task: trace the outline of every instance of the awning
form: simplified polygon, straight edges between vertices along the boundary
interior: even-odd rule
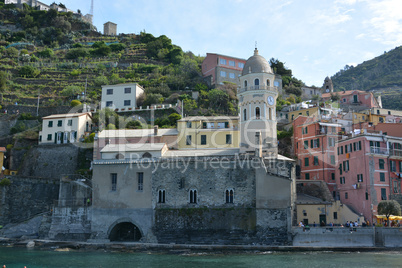
[[[402,216],[396,216],[390,215],[389,219],[392,220],[402,220]],[[385,220],[387,219],[385,215],[376,215],[375,217],[378,219],[385,219]]]

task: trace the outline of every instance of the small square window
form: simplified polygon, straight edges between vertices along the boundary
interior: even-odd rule
[[[131,104],[131,100],[124,100],[124,106],[130,106]]]
[[[48,134],[47,139],[49,141],[53,140],[52,139],[52,134]]]
[[[68,122],[67,126],[68,124],[68,126],[72,126],[72,119],[69,119]]]
[[[309,166],[309,158],[305,158],[304,161],[305,159],[304,163],[305,161],[305,167]]]
[[[380,181],[385,182],[385,173],[382,173],[381,171],[380,176]]]
[[[62,120],[58,120],[58,124],[57,125],[58,127],[62,127]]]
[[[235,78],[235,74],[233,73],[229,73],[229,78],[234,79]]]
[[[235,61],[229,60],[229,66],[231,66],[235,67]]]
[[[238,65],[239,68],[244,68],[244,63],[239,62]]]
[[[224,71],[220,71],[220,76],[222,77],[226,77],[226,72]]]
[[[108,95],[112,95],[113,93],[113,89],[107,89],[106,95],[107,94]]]
[[[310,175],[311,174],[307,173],[305,175],[305,180],[310,180]]]
[[[225,65],[226,65],[226,59],[220,59],[220,64]]]
[[[48,127],[53,127],[53,121],[49,121],[48,123]]]
[[[130,94],[131,92],[131,88],[125,88],[124,91],[125,94]]]
[[[106,103],[106,107],[112,107],[113,105],[113,101],[107,101]]]
[[[192,128],[192,123],[193,122],[189,121],[187,123],[187,128]]]

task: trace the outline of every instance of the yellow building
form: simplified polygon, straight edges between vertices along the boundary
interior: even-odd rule
[[[289,122],[291,122],[295,119],[300,115],[309,117],[310,116],[318,116],[319,114],[319,107],[312,107],[310,108],[302,109],[288,112],[288,116]]]
[[[178,139],[178,149],[198,149],[221,148],[239,148],[240,133],[239,132],[239,117],[235,116],[196,116],[192,117],[186,117],[177,121]]]
[[[322,221],[328,226],[331,222],[335,225],[339,225],[344,224],[348,221],[357,221],[360,225],[364,221],[364,217],[357,214],[350,209],[347,205],[343,204],[339,201],[323,201],[322,199],[314,197],[304,194],[298,193],[297,196],[296,206],[297,208],[297,222],[298,224],[301,220],[305,225],[309,225],[311,228],[315,223],[318,227]]]

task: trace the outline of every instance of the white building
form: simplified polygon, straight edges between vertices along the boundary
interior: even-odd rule
[[[102,109],[107,107],[113,109],[117,111],[128,111],[133,110],[137,107],[136,103],[138,96],[144,92],[144,89],[139,85],[135,83],[129,83],[125,84],[107,85],[102,86],[102,92],[101,107]]]
[[[39,144],[62,144],[78,142],[80,138],[84,137],[85,133],[91,131],[92,127],[92,120],[91,113],[85,112],[86,113],[81,113],[61,114],[51,115],[43,118],[42,129],[39,133]]]

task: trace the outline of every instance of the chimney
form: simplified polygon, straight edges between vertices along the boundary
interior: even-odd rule
[[[255,135],[255,156],[262,157],[262,152],[261,135],[261,131],[257,131]]]
[[[156,136],[158,133],[158,125],[155,125],[154,128],[154,135]]]

